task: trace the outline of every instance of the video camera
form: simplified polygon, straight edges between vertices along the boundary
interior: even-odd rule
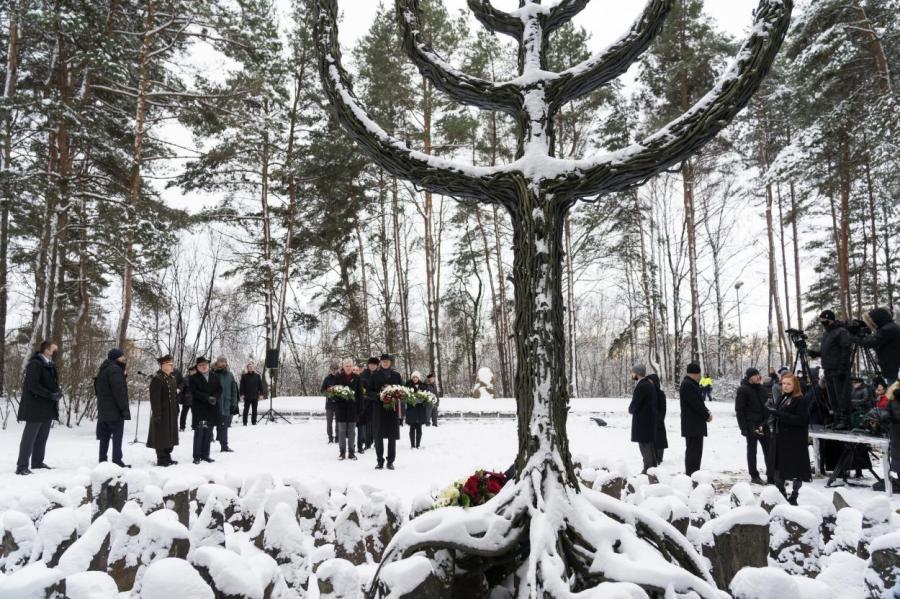
[[[802,351],[808,349],[808,335],[802,330],[790,328],[785,330],[791,341],[797,349]]]

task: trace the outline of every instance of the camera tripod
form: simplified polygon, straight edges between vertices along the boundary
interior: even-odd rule
[[[277,423],[279,420],[289,424],[293,422],[273,408],[273,399],[274,393],[269,392],[269,408],[262,416],[261,420],[267,424],[272,423]],[[269,368],[269,379],[272,380],[272,371],[275,369]]]
[[[792,372],[801,372],[801,384],[805,392],[811,389],[815,408],[822,418],[823,424],[830,425],[834,419],[834,411],[829,399],[820,386],[818,374],[814,376],[810,366],[808,348],[805,332],[788,328],[787,332],[796,348],[797,352],[793,367]]]

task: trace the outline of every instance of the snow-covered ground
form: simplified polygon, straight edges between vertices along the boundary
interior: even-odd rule
[[[140,444],[126,444],[124,461],[135,466],[130,487],[151,482],[156,478],[197,472],[219,481],[227,475],[241,478],[267,471],[277,478],[298,477],[318,478],[338,486],[348,483],[374,485],[396,494],[409,506],[415,497],[442,487],[479,469],[505,470],[513,461],[517,448],[515,419],[497,416],[497,412],[515,413],[515,401],[507,399],[479,400],[460,398],[442,398],[441,410],[447,414],[438,427],[425,428],[421,449],[410,450],[405,427],[401,433],[395,471],[375,471],[374,448],[354,461],[337,461],[337,445],[327,445],[322,397],[275,399],[275,408],[283,412],[313,414],[293,417],[293,424],[262,424],[244,427],[239,423],[230,432],[230,442],[236,453],[222,454],[213,443],[214,464],[192,465],[190,429],[184,433],[172,457],[181,463],[170,469],[155,468],[155,453]],[[0,455],[6,456],[4,466],[0,466],[0,511],[13,504],[22,494],[49,485],[65,485],[71,478],[82,476],[97,463],[97,445],[92,424],[70,429],[56,425],[50,434],[46,460],[54,469],[23,478],[13,475],[22,425],[11,423],[7,430],[0,432]],[[626,399],[574,399],[568,427],[573,455],[623,462],[628,473],[638,473],[642,467],[637,445],[630,442],[630,423]],[[744,441],[739,432],[730,403],[711,402],[710,407],[714,417],[704,449],[703,469],[712,472],[726,489],[734,482],[747,480]],[[684,442],[680,436],[678,401],[669,401],[667,421],[669,445],[662,468],[673,473],[683,472]],[[872,490],[852,488],[849,496],[862,503],[876,495]],[[147,405],[142,403],[138,439],[144,442],[148,420]],[[126,428],[126,441],[134,440],[134,420]],[[609,425],[601,429],[590,417],[602,417]],[[824,479],[814,481],[812,486],[824,490]],[[900,495],[892,502],[895,509],[900,507]]]

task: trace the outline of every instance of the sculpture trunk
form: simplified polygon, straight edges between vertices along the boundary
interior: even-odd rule
[[[564,324],[565,311],[562,290],[563,238],[564,215],[562,209],[522,182],[520,201],[510,211],[514,234],[514,281],[516,313],[514,326],[517,363],[515,394],[517,400],[519,450],[516,467],[520,478],[536,469],[556,471],[566,485],[577,486],[573,472],[566,431],[566,423],[569,400],[566,367]]]

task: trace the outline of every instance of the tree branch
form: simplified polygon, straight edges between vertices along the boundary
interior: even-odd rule
[[[545,35],[548,35],[564,25],[571,20],[586,7],[590,0],[561,0],[558,4],[552,8],[550,14],[545,23],[544,28]]]
[[[570,204],[579,198],[622,191],[642,183],[696,153],[703,145],[714,137],[746,106],[765,78],[780,48],[790,23],[793,0],[760,0],[752,33],[739,52],[733,64],[717,83],[715,88],[683,115],[643,141],[615,153],[575,162],[573,166],[546,183],[548,192],[554,194],[559,201]]]
[[[487,110],[500,111],[515,116],[522,106],[521,91],[518,86],[510,83],[498,84],[460,72],[438,55],[423,38],[422,31],[419,0],[396,0],[396,9],[402,33],[403,46],[409,57],[423,75],[432,82],[434,86],[460,102]]]
[[[642,13],[625,36],[601,52],[563,72],[549,85],[548,96],[555,107],[590,93],[623,74],[647,49],[660,31],[675,0],[650,0]],[[562,4],[573,4],[582,0],[567,0]]]
[[[348,75],[342,65],[337,23],[337,0],[314,0],[313,5],[322,85],[334,108],[336,117],[373,160],[393,175],[407,179],[419,187],[439,194],[486,203],[510,203],[516,199],[516,183],[514,177],[496,168],[474,167],[410,149],[404,143],[390,135],[370,118],[355,96]]]
[[[476,19],[484,25],[489,30],[493,32],[500,33],[510,36],[520,42],[524,31],[524,24],[520,19],[503,11],[497,9],[492,5],[491,0],[467,0],[469,8],[473,13]]]

